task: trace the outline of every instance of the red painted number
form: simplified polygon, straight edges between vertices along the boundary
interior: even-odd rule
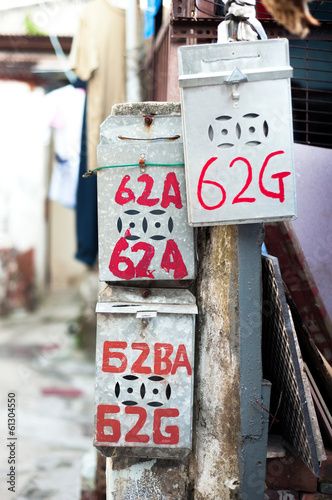
[[[154,279],[153,272],[155,271],[150,271],[148,268],[155,253],[155,249],[152,245],[145,242],[139,242],[134,245],[131,249],[132,252],[136,252],[142,250],[145,252],[142,258],[135,268],[135,277],[140,278],[146,277],[149,278]]]
[[[136,414],[139,416],[138,420],[132,429],[126,434],[125,439],[126,442],[137,443],[145,443],[149,442],[150,437],[146,434],[138,434],[143,427],[146,421],[147,417],[147,413],[145,409],[141,407],[125,407],[125,413],[131,415]]]
[[[161,207],[166,208],[172,203],[177,209],[181,209],[183,207],[180,190],[180,185],[174,172],[169,172],[166,176],[161,199]],[[145,182],[145,187],[142,194],[136,200],[139,205],[148,206],[150,207],[156,205],[160,200],[159,198],[150,198],[151,193],[154,185],[154,180],[149,174],[144,174],[137,178],[137,182]],[[125,175],[120,184],[115,195],[115,202],[120,205],[124,205],[131,201],[135,201],[136,197],[132,189],[128,188],[127,184],[130,179],[130,175]]]
[[[203,168],[198,181],[197,194],[198,200],[202,207],[207,210],[214,210],[220,208],[224,203],[226,199],[226,191],[222,185],[215,181],[205,180],[206,173],[211,164],[219,158],[215,157],[211,157],[206,163]],[[280,203],[283,203],[285,199],[285,188],[283,179],[291,175],[291,172],[281,172],[271,175],[271,179],[278,179],[279,187],[279,191],[276,192],[266,189],[263,182],[263,176],[270,160],[275,156],[284,154],[284,151],[276,151],[267,156],[260,170],[258,182],[261,193],[265,196],[269,198],[279,199]],[[248,172],[247,178],[244,186],[240,192],[233,199],[232,204],[241,203],[254,203],[257,199],[253,197],[244,197],[243,195],[251,185],[253,177],[251,164],[245,157],[237,157],[230,163],[229,167],[233,167],[236,162],[241,161],[246,164]],[[205,203],[202,196],[202,190],[203,184],[207,184],[212,185],[220,189],[222,196],[221,201],[216,205],[210,206]]]
[[[239,158],[234,159],[228,167],[232,167],[237,161],[243,161],[247,166],[248,171],[248,175],[247,180],[244,187],[243,188],[236,196],[233,200],[232,204],[234,204],[238,203],[245,202],[251,203],[255,201],[255,198],[251,198],[247,197],[241,198],[241,197],[248,188],[250,185],[252,181],[252,169],[251,165],[248,160],[242,157],[237,157]]]
[[[165,417],[179,417],[179,409],[156,409],[154,414],[153,435],[153,441],[155,444],[172,445],[179,443],[179,430],[178,426],[166,426],[165,431],[169,436],[161,434],[161,419]]]
[[[120,440],[121,434],[121,429],[120,422],[115,419],[105,418],[105,414],[117,413],[121,412],[119,406],[115,405],[98,405],[97,409],[96,422],[96,438],[98,442],[116,443]],[[112,434],[105,433],[105,428],[107,427],[112,429]]]
[[[102,371],[106,372],[115,373],[121,373],[125,371],[127,366],[127,358],[124,353],[120,352],[111,352],[110,349],[124,349],[128,346],[126,342],[109,341],[105,341],[103,348],[103,358]],[[114,365],[110,365],[110,359],[116,359],[120,361],[120,365],[118,366]]]
[[[264,162],[259,175],[259,186],[262,193],[267,197],[279,199],[281,203],[285,200],[284,189],[284,184],[283,179],[291,174],[291,172],[282,172],[275,174],[270,177],[273,179],[279,179],[279,192],[273,192],[266,189],[263,184],[263,177],[266,168],[270,159],[273,157],[285,153],[282,151],[277,151],[267,156]]]
[[[111,273],[120,278],[128,280],[134,278],[135,274],[135,268],[133,262],[128,257],[120,256],[120,253],[125,250],[130,246],[125,238],[121,237],[115,246],[110,260],[109,269]],[[120,270],[120,264],[124,264],[126,266],[125,269]]]
[[[106,418],[105,415],[109,414],[120,413],[120,407],[116,405],[104,405],[102,404],[97,406],[96,431],[96,440],[100,443],[118,443],[121,437],[121,425],[119,420],[112,418]],[[162,418],[177,418],[180,414],[179,410],[174,408],[158,409],[154,410],[152,435],[154,444],[161,445],[175,445],[179,443],[179,427],[175,425],[171,425],[165,426],[165,435],[161,431]],[[125,409],[125,415],[138,415],[138,420],[125,436],[124,440],[128,443],[148,443],[150,439],[149,434],[139,434],[146,422],[147,418],[147,412],[145,408],[139,407],[127,407]],[[105,433],[105,428],[111,428],[112,434]]]
[[[172,363],[170,357],[173,352],[173,346],[168,343],[155,343],[155,358],[154,371],[157,375],[161,375],[170,374],[172,367]]]
[[[132,347],[133,350],[140,350],[142,351],[138,358],[137,359],[133,364],[131,370],[132,373],[140,373],[149,374],[152,372],[151,368],[146,366],[142,366],[148,357],[150,350],[148,344],[144,343],[132,343],[131,347]]]
[[[131,201],[135,201],[135,196],[132,190],[131,189],[126,187],[127,182],[131,179],[129,175],[125,175],[122,180],[118,189],[115,196],[115,200],[117,204],[123,205]]]
[[[132,253],[141,250],[145,251],[144,255],[136,267],[136,269],[130,258],[122,256],[119,254],[128,248],[129,244],[125,238],[121,237],[115,246],[110,260],[109,269],[112,274],[122,279],[129,280],[133,279],[135,277],[146,277],[154,279],[153,272],[155,271],[149,271],[148,268],[155,252],[154,247],[150,244],[143,242],[136,243],[131,249]],[[126,267],[124,270],[120,269],[120,264],[124,264]]]
[[[137,180],[140,182],[144,182],[146,185],[144,190],[141,196],[137,199],[137,203],[141,205],[149,206],[150,207],[155,205],[159,202],[159,198],[155,198],[149,199],[149,197],[151,193],[154,182],[153,178],[150,175],[146,174],[142,174]]]
[[[165,270],[169,274],[170,270],[174,270],[174,279],[181,279],[188,275],[188,272],[183,260],[182,256],[176,243],[174,240],[171,239],[167,241],[165,251],[162,258],[161,264],[161,268]]]
[[[126,250],[130,247],[125,237],[121,237],[114,247],[109,264],[109,269],[112,274],[122,279],[129,280],[135,278],[147,278],[154,279],[153,274],[156,270],[148,270],[149,266],[155,254],[155,249],[151,244],[144,242],[138,242],[131,247],[131,252],[144,251],[144,255],[140,260],[136,267],[130,258],[120,255],[122,251]],[[172,269],[174,272],[174,279],[182,279],[188,275],[188,272],[180,251],[175,241],[171,239],[166,241],[166,247],[162,258],[160,267],[169,273]],[[124,270],[120,268],[124,266]]]
[[[109,341],[105,340],[103,348],[103,354],[102,369],[104,372],[119,373],[123,373],[128,364],[128,358],[124,352],[111,352],[110,349],[126,349],[139,350],[141,352],[130,368],[131,373],[144,374],[149,374],[153,371],[157,375],[174,375],[180,369],[187,371],[189,377],[192,373],[192,369],[186,348],[184,344],[180,344],[176,347],[169,343],[156,343],[150,348],[148,344],[143,342],[139,343],[132,343],[130,347],[125,342]],[[150,352],[153,359],[152,367],[143,365],[149,357]],[[110,365],[110,359],[115,359],[119,361],[114,365]],[[172,359],[174,356],[174,362]]]
[[[198,199],[202,207],[207,210],[214,210],[219,208],[225,203],[226,197],[226,191],[222,185],[214,181],[204,180],[205,175],[208,169],[212,163],[218,159],[217,157],[211,157],[207,162],[203,168],[201,174],[199,178],[197,192]],[[203,200],[202,195],[202,190],[203,184],[212,185],[220,189],[222,195],[221,200],[217,205],[211,206],[207,205]]]
[[[183,206],[181,198],[180,189],[179,183],[174,172],[169,172],[166,176],[164,183],[164,187],[162,197],[161,206],[166,209],[172,202],[176,208],[181,209]],[[174,194],[170,194],[172,189]]]

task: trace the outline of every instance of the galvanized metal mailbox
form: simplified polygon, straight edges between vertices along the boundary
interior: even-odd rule
[[[189,225],[196,226],[288,220],[296,218],[295,176],[293,162],[293,140],[290,83],[292,69],[289,64],[288,40],[284,39],[262,41],[227,43],[179,47],[179,64],[185,155]]]
[[[123,456],[165,458],[183,458],[191,449],[192,433],[193,378],[194,358],[194,327],[197,310],[194,297],[188,290],[156,289],[140,289],[116,287],[107,287],[100,297],[97,308],[96,390],[95,395],[96,412],[94,444],[100,452],[106,456]]]
[[[108,282],[127,281],[171,282],[192,280],[195,276],[195,265],[193,231],[187,224],[182,128],[180,116],[158,116],[109,116],[101,126],[101,141],[98,147],[98,207],[100,280]]]

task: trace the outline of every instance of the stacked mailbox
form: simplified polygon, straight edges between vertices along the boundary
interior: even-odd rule
[[[101,141],[98,147],[98,211],[100,280],[107,282],[107,287],[100,295],[97,307],[97,323],[95,447],[106,456],[123,456],[161,458],[181,458],[190,451],[192,438],[193,376],[195,316],[197,312],[195,297],[186,289],[195,277],[194,243],[193,230],[187,224],[181,117],[172,115],[143,116],[139,115],[124,115],[109,116],[101,127]]]

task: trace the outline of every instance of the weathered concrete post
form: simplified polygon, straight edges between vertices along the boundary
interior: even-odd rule
[[[195,498],[200,499],[228,498],[261,499],[264,491],[266,445],[268,417],[256,401],[269,408],[269,395],[262,386],[260,320],[261,291],[260,248],[263,237],[259,225],[218,227],[199,229],[198,238],[199,270],[197,286],[197,299],[199,310],[198,320],[196,392],[197,404],[196,410],[197,420],[195,450],[196,469],[195,486]]]
[[[238,233],[235,226],[198,229],[198,238],[199,270],[197,284],[197,299],[199,311],[198,320],[196,389],[195,476],[195,499],[224,499],[235,498],[238,491],[240,476],[240,467],[238,453],[241,431],[240,400],[240,360],[237,310],[239,309],[238,286],[239,277],[237,260],[238,240]]]

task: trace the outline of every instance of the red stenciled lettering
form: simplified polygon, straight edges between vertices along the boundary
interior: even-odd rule
[[[146,277],[154,279],[153,272],[148,269],[155,252],[154,248],[151,244],[144,242],[135,243],[131,249],[132,253],[141,250],[145,252],[142,258],[137,265],[136,269],[132,261],[129,257],[121,256],[121,252],[129,248],[129,244],[125,238],[121,237],[115,246],[111,256],[109,267],[110,272],[119,278],[129,280],[135,277],[135,276],[141,278]],[[120,264],[124,264],[126,268],[122,270],[120,268]],[[129,231],[127,229],[126,236]]]
[[[148,374],[152,371],[150,367],[146,366],[142,366],[144,362],[147,358],[149,354],[150,350],[148,344],[144,343],[132,343],[131,347],[135,350],[139,350],[143,351],[141,353],[137,359],[133,364],[131,370],[132,373],[139,373]]]
[[[180,188],[179,183],[174,172],[169,172],[166,176],[164,183],[164,187],[162,195],[161,207],[166,208],[172,203],[174,204],[176,208],[181,209],[183,206],[181,198]],[[169,194],[173,187],[174,194]]]
[[[150,207],[155,205],[159,202],[159,198],[149,198],[150,195],[154,184],[154,180],[151,176],[147,174],[143,174],[138,178],[138,182],[143,182],[146,184],[143,192],[141,196],[137,199],[137,203],[141,205],[148,206]]]
[[[166,375],[170,374],[172,367],[172,363],[170,359],[169,359],[173,352],[173,345],[166,343],[156,343],[154,347],[154,373],[157,375]],[[162,364],[166,365],[162,368]],[[163,355],[162,350],[165,350]]]
[[[129,175],[125,175],[121,181],[121,182],[115,195],[115,202],[120,205],[123,205],[131,201],[135,201],[135,197],[134,193],[131,189],[126,187],[127,182],[131,179]]]
[[[199,202],[204,209],[209,210],[214,210],[221,207],[225,203],[226,199],[226,191],[222,185],[214,181],[204,180],[205,175],[208,169],[212,163],[218,159],[218,157],[213,157],[208,160],[203,168],[199,178],[197,190],[197,195]],[[203,184],[207,184],[212,185],[216,187],[221,190],[222,197],[221,201],[217,205],[211,206],[207,205],[203,200],[202,195],[202,190]]]
[[[147,413],[145,409],[141,407],[128,407],[128,405],[125,409],[125,414],[132,415],[136,414],[139,416],[138,420],[131,430],[126,434],[125,439],[126,442],[137,443],[145,443],[149,442],[150,437],[146,434],[138,434],[144,425],[146,421],[147,417]]]
[[[137,265],[135,269],[135,275],[137,278],[141,278],[145,277],[149,278],[154,279],[153,273],[156,270],[149,270],[148,268],[155,253],[155,249],[151,244],[144,242],[137,242],[131,249],[132,252],[136,252],[142,250],[145,252],[142,258]]]
[[[165,270],[169,274],[170,270],[174,270],[174,279],[181,279],[188,275],[188,272],[179,249],[176,243],[172,238],[166,242],[166,246],[165,251],[162,258],[161,264],[161,268]]]
[[[102,371],[106,372],[115,373],[120,373],[124,372],[127,366],[127,358],[123,352],[111,352],[110,349],[124,349],[128,346],[126,342],[110,341],[105,341],[103,347],[103,352]],[[112,359],[117,359],[121,362],[119,366],[114,365],[110,365],[109,360]]]
[[[103,442],[112,443],[117,443],[121,436],[121,429],[120,422],[115,419],[105,418],[105,414],[117,413],[121,412],[119,406],[115,405],[98,405],[97,409],[96,422],[96,439],[99,443]],[[110,427],[112,430],[112,434],[105,434],[105,427]]]
[[[178,347],[175,358],[171,373],[173,375],[175,374],[178,368],[182,367],[186,368],[188,375],[192,375],[192,370],[188,357],[185,345],[181,343]]]
[[[169,408],[167,409],[156,409],[154,414],[153,433],[153,442],[156,444],[171,445],[179,443],[179,430],[178,426],[165,426],[165,432],[170,436],[166,436],[161,433],[161,419],[165,417],[179,417],[179,409],[173,409]]]
[[[134,278],[135,274],[135,268],[133,262],[128,257],[120,256],[120,253],[125,250],[130,246],[125,238],[121,237],[115,246],[111,256],[109,267],[110,272],[116,276],[122,279],[130,280],[130,279]],[[125,264],[126,268],[123,270],[119,269],[120,264]]]
[[[282,172],[271,175],[271,179],[278,179],[279,183],[279,192],[273,192],[265,188],[263,184],[263,177],[268,163],[271,158],[277,155],[284,154],[284,151],[277,151],[268,155],[265,160],[262,166],[259,176],[259,187],[262,193],[266,196],[270,198],[279,199],[282,204],[285,198],[284,188],[284,184],[283,179],[291,174],[291,172]]]
[[[247,159],[242,157],[238,157],[233,160],[229,166],[230,167],[231,167],[238,161],[242,161],[247,165],[248,173],[247,179],[245,184],[242,190],[237,194],[233,200],[232,204],[240,203],[244,202],[253,203],[256,199],[257,198],[241,197],[248,188],[250,185],[252,181],[252,167],[248,160]]]

